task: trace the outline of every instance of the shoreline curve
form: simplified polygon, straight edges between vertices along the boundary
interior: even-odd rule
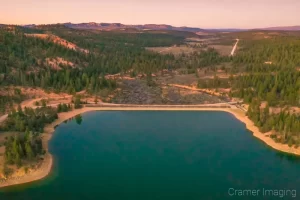
[[[157,106],[153,105],[149,106],[139,106],[129,105],[124,107],[112,106],[107,106],[103,107],[99,106],[84,107],[80,109],[73,110],[69,112],[63,113],[58,113],[58,119],[52,123],[45,126],[44,133],[42,133],[42,138],[44,147],[46,151],[46,154],[42,163],[40,167],[36,170],[32,172],[21,177],[6,180],[0,183],[0,188],[22,184],[37,181],[42,179],[49,175],[52,169],[53,165],[53,156],[49,153],[48,144],[52,137],[55,130],[55,127],[67,120],[76,116],[83,113],[93,111],[209,111],[226,112],[231,114],[238,120],[245,124],[246,128],[252,132],[253,136],[259,139],[265,143],[265,144],[274,149],[282,152],[296,155],[300,155],[300,148],[298,149],[290,147],[286,144],[277,143],[271,138],[260,132],[258,128],[254,124],[245,114],[246,113],[237,108],[229,107],[231,108],[217,107],[204,107],[185,107],[165,106],[161,105]]]

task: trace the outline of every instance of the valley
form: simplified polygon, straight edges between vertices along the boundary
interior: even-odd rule
[[[61,24],[34,26],[1,26],[0,31],[0,132],[0,156],[0,178],[5,185],[37,171],[46,161],[48,170],[36,179],[46,176],[51,168],[50,156],[47,145],[55,126],[70,118],[85,112],[95,110],[216,110],[229,112],[245,123],[254,135],[276,149],[293,154],[299,154],[300,136],[300,60],[300,32],[253,30],[238,32],[225,32],[206,31],[200,35],[200,30],[191,30],[157,28],[153,30],[150,25],[145,28],[131,28],[97,29],[85,28]]]

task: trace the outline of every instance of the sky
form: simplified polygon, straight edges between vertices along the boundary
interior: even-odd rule
[[[131,24],[147,24],[151,23],[160,24],[168,24],[176,26],[187,26],[203,28],[256,28],[280,26],[287,26],[300,25],[300,0],[0,0],[0,24],[40,24],[61,23],[70,22],[74,23],[91,22],[101,22]]]

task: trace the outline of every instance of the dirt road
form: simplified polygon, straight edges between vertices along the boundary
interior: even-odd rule
[[[233,56],[236,50],[239,40],[240,39],[236,39],[236,42],[230,54],[230,56]]]

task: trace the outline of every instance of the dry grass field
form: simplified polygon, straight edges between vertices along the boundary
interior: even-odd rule
[[[222,55],[225,56],[229,56],[232,49],[236,41],[231,39],[229,40],[225,43],[220,42],[223,40],[219,37],[213,36],[212,37],[202,38],[186,38],[185,42],[186,43],[179,46],[173,45],[175,46],[165,47],[148,47],[145,49],[152,51],[163,54],[167,54],[180,55],[183,53],[186,54],[190,54],[195,52],[199,52],[202,50],[206,50],[209,48],[213,48],[217,51]]]
[[[208,45],[208,47],[213,48],[217,51],[222,55],[225,56],[229,56],[232,50],[234,44],[234,42],[232,46],[228,45]]]
[[[189,54],[193,53],[197,51],[199,51],[199,49],[191,47],[187,45],[182,45],[180,46],[163,47],[148,47],[145,49],[152,51],[163,54],[172,54],[176,56],[176,55],[180,55],[184,53],[185,54]]]

